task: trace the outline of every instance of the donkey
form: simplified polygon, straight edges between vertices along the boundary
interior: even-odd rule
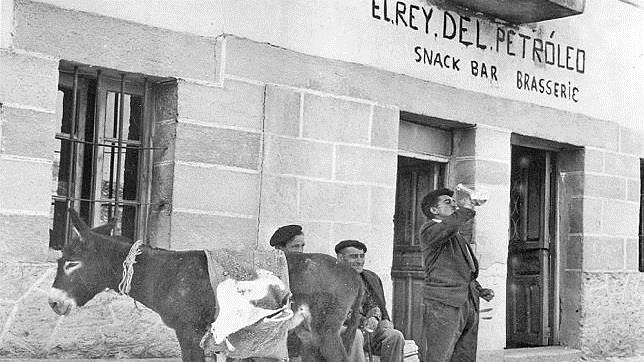
[[[352,269],[336,263],[335,258],[324,254],[308,254],[288,253],[287,259],[293,310],[309,310],[304,322],[295,327],[294,331],[303,341],[302,357],[304,361],[347,361],[347,353],[353,341],[359,322],[358,315],[365,288],[359,276]],[[182,361],[205,361],[204,351],[198,344],[216,316],[215,296],[210,283],[205,252],[197,250],[187,251],[173,251],[145,246],[141,248],[142,253],[137,256],[129,296],[159,314],[165,324],[174,330],[181,348]],[[70,210],[71,219],[76,234],[63,250],[49,297],[49,305],[58,315],[67,315],[75,306],[82,307],[97,294],[106,289],[118,291],[123,271],[122,264],[129,252],[133,242],[124,237],[102,235],[110,231],[109,225],[91,229],[83,222],[74,210]],[[348,314],[347,329],[341,335],[340,331]]]

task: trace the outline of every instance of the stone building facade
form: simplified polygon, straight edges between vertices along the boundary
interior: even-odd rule
[[[367,267],[381,275],[397,327],[410,337],[419,328],[411,322],[421,303],[416,298],[413,241],[407,246],[398,226],[402,176],[408,168],[421,171],[433,168],[434,185],[470,184],[488,191],[491,200],[479,209],[472,232],[481,266],[480,283],[494,289],[498,297],[481,308],[492,308],[480,322],[479,355],[482,360],[500,360],[511,343],[509,327],[512,312],[520,329],[522,312],[512,308],[518,298],[536,298],[541,323],[535,347],[561,346],[579,351],[588,358],[644,355],[644,277],[639,266],[644,115],[636,106],[639,90],[624,90],[630,83],[604,68],[626,67],[631,78],[642,79],[642,46],[624,34],[623,63],[613,64],[609,46],[574,45],[584,37],[558,41],[584,48],[584,72],[560,69],[528,62],[522,73],[538,73],[543,80],[562,78],[562,85],[578,84],[580,101],[518,91],[516,71],[503,78],[502,67],[511,68],[520,61],[485,52],[477,58],[477,77],[467,56],[478,49],[451,42],[445,46],[438,71],[435,54],[425,57],[421,49],[405,56],[410,64],[400,64],[400,52],[374,47],[368,31],[391,33],[378,42],[399,42],[414,49],[418,35],[401,28],[379,23],[383,4],[376,1],[357,4],[334,1],[317,9],[293,1],[285,5],[252,2],[253,16],[231,1],[160,6],[155,2],[117,7],[73,1],[0,0],[0,271],[0,358],[163,357],[179,355],[176,339],[155,314],[110,291],[102,294],[68,317],[58,317],[48,308],[46,296],[55,274],[57,253],[48,244],[54,216],[53,200],[61,127],[61,81],[75,67],[90,76],[126,74],[127,79],[146,79],[145,110],[150,121],[149,173],[149,201],[140,231],[149,245],[176,250],[222,247],[267,248],[271,233],[281,224],[302,223],[309,252],[332,253],[336,241],[347,238],[363,239],[369,247]],[[606,13],[616,18],[627,12],[633,23],[643,24],[642,8],[614,0],[608,5],[587,5],[586,13],[551,26],[566,34],[576,34]],[[496,22],[441,4],[410,1],[405,4],[429,11],[474,23],[487,24],[487,44],[492,44]],[[531,157],[547,164],[536,194],[542,200],[517,199]],[[361,33],[359,23],[339,26],[352,29],[344,38],[329,28],[333,18],[359,8],[370,27]],[[502,27],[505,37],[511,31],[554,36],[549,23]],[[521,277],[508,276],[517,264],[525,275],[537,268],[526,294],[514,294]],[[448,51],[466,70],[446,69]],[[512,248],[513,234],[524,234],[522,250]],[[497,80],[490,66],[481,82],[482,63],[496,63]],[[529,242],[542,252],[526,257]],[[521,218],[539,214],[537,226]],[[291,15],[297,25],[283,21]],[[611,43],[608,35],[599,44]]]

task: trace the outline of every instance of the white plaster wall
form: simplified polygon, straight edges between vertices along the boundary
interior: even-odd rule
[[[92,12],[164,28],[207,36],[229,33],[308,54],[364,64],[456,87],[543,105],[612,121],[629,128],[644,130],[644,109],[637,104],[644,98],[644,90],[640,84],[644,77],[644,43],[640,40],[644,29],[644,8],[616,0],[588,1],[583,15],[515,27],[516,32],[548,40],[554,31],[552,39],[557,44],[583,49],[586,55],[584,74],[535,63],[530,59],[508,56],[501,51],[477,49],[475,45],[466,47],[455,40],[442,39],[443,10],[422,0],[406,0],[407,7],[412,4],[434,9],[428,35],[423,30],[423,12],[416,12],[416,20],[421,29],[417,31],[372,18],[373,2],[381,8],[375,12],[382,17],[384,0],[369,0],[310,2],[291,0],[185,0],[181,1],[159,0],[130,1],[124,0],[108,0],[99,2],[80,0],[42,0],[62,7]],[[543,78],[579,87],[578,102],[517,89],[516,70]],[[420,46],[461,59],[459,72],[415,62],[414,46]],[[497,66],[498,82],[471,75],[469,63],[472,59]],[[495,42],[497,24],[480,18],[480,41],[489,45]],[[466,36],[474,37],[476,19],[471,17]],[[515,36],[514,50],[520,52],[521,37]],[[388,0],[390,12],[396,1]],[[458,21],[457,14],[450,10]]]

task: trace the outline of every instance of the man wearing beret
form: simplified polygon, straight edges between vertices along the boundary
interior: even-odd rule
[[[305,243],[304,234],[300,225],[286,225],[277,229],[270,239],[270,245],[285,252],[293,252],[302,253]]]
[[[275,249],[281,250],[285,253],[302,253],[305,245],[305,240],[303,231],[301,225],[285,225],[277,229],[272,236],[269,242]],[[287,337],[287,345],[289,357],[299,357],[302,343],[295,333],[296,332],[290,331]]]
[[[342,240],[335,247],[338,262],[347,264],[360,274],[366,288],[361,310],[363,315],[362,333],[357,332],[356,339],[363,337],[363,333],[371,333],[364,343],[364,348],[379,356],[382,362],[398,362],[403,360],[404,337],[402,333],[394,328],[387,311],[383,287],[381,280],[374,272],[364,269],[365,255],[367,251],[366,245],[357,240]]]
[[[475,361],[476,357],[479,314],[479,296],[490,302],[494,295],[491,289],[482,288],[476,280],[479,271],[478,262],[471,247],[459,231],[468,221],[472,220],[475,215],[471,199],[467,198],[460,200],[458,205],[453,197],[454,192],[447,187],[429,192],[421,201],[421,209],[429,220],[420,229],[421,245],[425,269],[424,303],[425,307],[424,320],[425,344],[423,348],[423,360],[427,362],[466,361]]]

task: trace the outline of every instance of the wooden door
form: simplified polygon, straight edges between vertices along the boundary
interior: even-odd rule
[[[510,210],[510,225],[507,288],[507,348],[548,345],[551,341],[550,331],[552,300],[551,280],[552,262],[551,264],[553,234],[555,227],[555,190],[556,180],[552,165],[554,154],[548,151],[512,146],[512,155]]]
[[[395,213],[394,218],[394,256],[392,268],[393,290],[393,320],[396,328],[404,333],[406,339],[414,339],[417,345],[422,346],[422,331],[424,307],[423,302],[424,270],[418,230],[426,220],[420,208],[422,199],[428,192],[444,185],[446,164],[404,157],[399,157],[398,164]]]

